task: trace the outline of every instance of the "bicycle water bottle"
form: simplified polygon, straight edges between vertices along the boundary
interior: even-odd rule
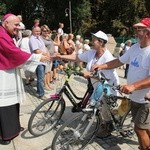
[[[103,84],[101,83],[99,83],[96,88],[93,92],[90,98],[90,104],[91,106],[95,106],[97,102],[101,99],[100,97],[102,96],[103,90]]]

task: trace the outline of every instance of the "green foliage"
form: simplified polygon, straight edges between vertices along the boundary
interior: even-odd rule
[[[2,15],[6,13],[6,5],[4,3],[0,2],[0,18],[2,18]]]
[[[71,1],[72,7],[71,11],[72,17],[73,33],[77,34],[81,34],[83,37],[88,36],[90,32],[94,32],[99,30],[103,30],[104,32],[112,34],[114,36],[124,36],[126,37],[134,35],[132,25],[137,22],[142,18],[150,15],[150,1],[148,0],[114,0],[116,1],[110,0],[54,0],[33,0],[35,1],[27,0],[0,0],[0,16],[7,12],[11,12],[17,15],[20,14],[23,16],[23,21],[28,29],[33,26],[33,20],[39,17],[41,24],[46,24],[52,29],[58,29],[58,22],[62,22],[66,25],[64,29],[66,33],[69,33],[69,17],[65,17],[65,9],[69,7],[69,1]]]
[[[4,3],[0,3],[0,14],[7,12],[6,11],[6,5]]]
[[[74,32],[77,34],[79,34],[83,36],[91,27],[93,23],[92,24],[92,20],[91,16],[92,18],[91,9],[91,4],[89,0],[83,0],[81,1],[76,3],[75,9],[74,7],[72,14],[73,13],[74,28]]]

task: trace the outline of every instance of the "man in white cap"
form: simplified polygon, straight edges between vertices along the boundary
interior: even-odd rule
[[[91,72],[91,68],[93,64],[102,64],[114,59],[114,58],[110,52],[106,47],[106,43],[108,42],[108,38],[106,34],[104,32],[100,31],[98,31],[98,32],[94,34],[92,32],[92,37],[93,49],[86,51],[83,53],[78,55],[74,54],[70,55],[59,55],[59,58],[72,61],[81,62],[87,62],[86,71],[84,71],[84,75],[86,78],[90,78],[94,88],[95,90],[99,82],[99,81],[91,77],[94,75]],[[96,135],[101,138],[106,137],[110,135],[113,129],[113,127],[110,116],[107,114],[107,110],[106,110],[103,108],[102,107],[103,116],[105,124],[105,128]],[[101,71],[105,76],[107,79],[111,79],[108,81],[110,85],[119,85],[119,78],[117,74],[116,70],[112,69],[108,70],[105,70]],[[116,92],[112,91],[113,92],[115,93],[112,94],[117,94]],[[92,97],[91,100],[92,102]]]
[[[135,29],[138,43],[134,44],[125,54],[118,59],[114,60],[102,65],[95,65],[94,64],[93,69],[97,69],[101,70],[106,69],[112,69],[120,66],[124,64],[129,64],[129,67],[127,79],[127,84],[121,86],[121,91],[127,94],[130,94],[131,104],[131,109],[134,125],[135,123],[134,129],[138,137],[138,139],[140,146],[140,150],[149,150],[150,148],[150,101],[146,100],[145,101],[145,96],[150,90],[150,18],[144,18],[138,23],[133,26]]]

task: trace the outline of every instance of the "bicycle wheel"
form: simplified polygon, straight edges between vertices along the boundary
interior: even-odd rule
[[[42,102],[33,112],[30,117],[28,124],[28,129],[31,134],[35,136],[39,136],[44,134],[50,131],[57,123],[60,119],[64,111],[65,107],[65,103],[63,99],[64,98],[56,99],[52,99],[52,98]]]
[[[132,121],[132,117],[130,108],[127,112],[122,118],[120,122],[121,127],[120,131],[121,129],[120,134],[124,137],[133,137],[135,135],[134,128],[134,123]]]
[[[93,113],[91,112],[87,113],[83,113],[72,119],[67,121],[67,122],[63,124],[57,132],[53,139],[52,144],[52,150],[81,150],[86,147],[89,142],[94,138],[95,134],[98,130],[99,121],[100,121],[98,116],[94,117],[91,114]],[[89,126],[90,120],[91,122],[91,125],[88,130],[87,129],[88,124]],[[92,118],[93,117],[93,122],[92,119]]]

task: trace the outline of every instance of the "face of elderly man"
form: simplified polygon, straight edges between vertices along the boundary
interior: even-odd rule
[[[41,28],[37,26],[32,29],[32,34],[37,37],[39,37],[41,34]]]
[[[11,36],[14,36],[18,34],[19,26],[20,21],[18,17],[14,15],[11,15],[13,16],[9,16],[5,21],[4,19],[3,25],[4,27]]]

